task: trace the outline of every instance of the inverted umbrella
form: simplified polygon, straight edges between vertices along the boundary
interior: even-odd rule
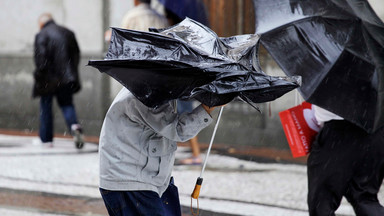
[[[89,64],[110,75],[133,93],[141,102],[150,107],[155,107],[174,99],[188,99],[193,98],[209,106],[216,106],[225,104],[238,97],[249,103],[259,103],[273,100],[299,86],[296,78],[278,77],[269,76],[261,71],[257,58],[258,40],[258,35],[244,35],[227,38],[218,38],[216,34],[202,24],[187,18],[180,23],[168,29],[162,30],[158,33],[150,32],[143,32],[124,29],[113,28],[110,46],[105,60],[90,60]]]
[[[339,115],[363,128],[369,132],[373,132],[384,125],[384,24],[374,12],[366,0],[273,0],[254,0],[256,27],[256,33],[261,35],[259,40],[287,75],[302,75],[302,84],[299,90],[304,99]]]

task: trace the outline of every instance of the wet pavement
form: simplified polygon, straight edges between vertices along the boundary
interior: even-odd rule
[[[97,144],[93,143],[98,139],[89,137],[86,144],[82,150],[77,150],[69,137],[55,138],[53,148],[47,148],[39,145],[37,136],[0,132],[0,215],[4,216],[47,215],[108,215],[98,191],[98,161]],[[200,215],[213,215],[224,216],[241,215],[264,216],[307,216],[306,197],[307,190],[306,169],[303,159],[293,160],[283,152],[265,149],[255,149],[241,150],[224,147],[219,148],[216,146],[209,158],[205,173],[199,200]],[[179,165],[174,168],[173,174],[175,182],[178,187],[184,216],[192,215],[190,210],[191,202],[190,196],[201,170],[201,166],[191,166]],[[338,211],[338,215],[354,215],[353,210],[344,199],[342,204]],[[180,159],[190,156],[189,148],[182,145],[177,151],[176,158]],[[384,195],[381,191],[379,199],[383,200]],[[197,207],[197,202],[193,199],[193,206]]]

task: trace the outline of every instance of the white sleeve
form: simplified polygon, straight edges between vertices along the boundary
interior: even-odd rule
[[[323,126],[324,123],[331,120],[343,120],[343,118],[327,110],[315,105],[312,105],[314,112],[315,117],[320,126]]]

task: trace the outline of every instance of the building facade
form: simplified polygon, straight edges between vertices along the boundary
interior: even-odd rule
[[[44,12],[50,12],[58,24],[63,25],[75,32],[81,51],[80,72],[83,90],[75,96],[75,103],[80,123],[84,126],[86,134],[98,136],[104,116],[116,92],[121,86],[106,75],[86,65],[89,59],[102,59],[108,45],[104,40],[104,32],[111,26],[120,26],[120,22],[125,12],[133,7],[133,2],[129,0],[24,0],[1,0],[0,27],[2,31],[0,38],[0,128],[37,132],[39,121],[39,100],[31,97],[33,81],[32,73],[34,69],[33,56],[33,44],[35,35],[38,31],[37,17]],[[294,92],[289,93],[273,102],[259,105],[262,113],[241,102],[232,102],[226,106],[217,135],[215,142],[230,145],[239,145],[270,146],[287,149],[288,147],[277,113],[298,103],[296,99],[298,94]],[[208,11],[213,14],[217,10],[236,10],[236,12],[224,12],[228,17],[221,20],[211,15],[211,28],[221,36],[227,36],[234,34],[252,33],[251,17],[250,0],[227,1],[223,0],[204,0]],[[271,75],[284,75],[279,68],[269,56],[265,54],[261,57],[264,71]],[[62,115],[55,104],[55,133],[67,133]],[[380,0],[368,0],[379,16],[384,17],[384,2]],[[200,142],[209,142],[213,126],[203,130],[199,136]],[[152,4],[157,10],[162,11],[161,5],[156,1]],[[232,20],[231,27],[225,28],[226,19]]]

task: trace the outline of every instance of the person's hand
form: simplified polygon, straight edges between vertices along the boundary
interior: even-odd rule
[[[215,108],[225,106],[225,105],[218,106],[212,107],[210,107],[204,104],[202,104],[202,106],[206,111],[208,114],[212,114],[211,113]]]
[[[104,36],[105,43],[106,42],[110,42],[112,33],[113,32],[109,29],[110,30],[105,31]]]

